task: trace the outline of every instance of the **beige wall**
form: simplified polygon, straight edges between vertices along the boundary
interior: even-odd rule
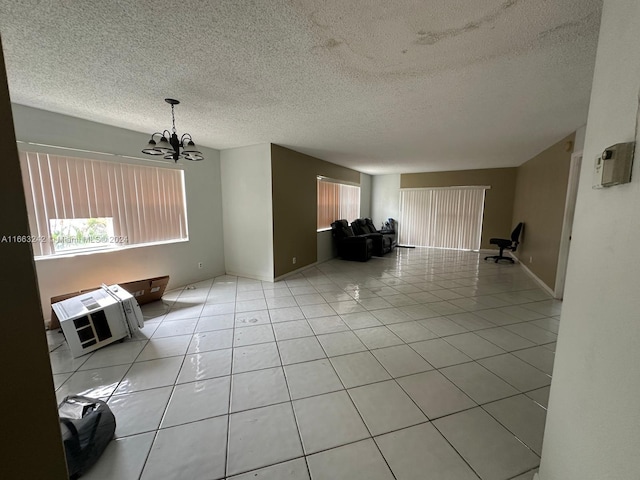
[[[317,261],[317,202],[316,181],[317,175],[360,184],[360,173],[277,145],[271,145],[271,151],[274,265],[274,277],[278,277]],[[291,262],[294,256],[297,260],[295,265]]]
[[[5,386],[2,403],[4,442],[0,459],[2,478],[68,479],[57,414],[56,402],[31,244],[4,242],[0,244],[0,260],[3,270],[0,292],[0,319],[2,330],[0,345],[0,359],[3,369],[3,382]],[[1,236],[30,235],[22,181],[1,46],[0,47],[0,128],[4,133],[3,173],[0,177],[0,202],[5,208],[0,209]]]
[[[515,254],[537,277],[553,290],[555,285],[569,171],[573,144],[576,134],[571,134],[517,168],[516,191],[513,214],[513,223],[524,222],[524,228],[519,249]]]
[[[481,248],[496,248],[488,243],[491,237],[499,237],[504,238],[510,234],[513,228],[512,221],[513,205],[516,181],[516,168],[499,168],[497,169],[487,169],[456,171],[402,174],[400,180],[400,188],[414,188],[487,185],[491,187],[486,193],[481,242]]]

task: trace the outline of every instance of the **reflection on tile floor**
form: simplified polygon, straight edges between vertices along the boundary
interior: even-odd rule
[[[301,479],[470,479],[494,480],[531,479],[539,463],[561,306],[516,265],[486,264],[478,253],[426,249],[398,250],[365,263],[331,260],[274,284],[226,275],[170,292],[159,302],[143,306],[146,323],[136,338],[107,347],[74,360],[59,332],[47,332],[57,397],[80,394],[106,399],[117,417],[116,437],[96,466],[82,478],[93,479]]]

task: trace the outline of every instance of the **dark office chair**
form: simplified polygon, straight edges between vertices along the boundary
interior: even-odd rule
[[[490,259],[495,259],[495,263],[497,263],[501,260],[506,260],[514,264],[513,258],[503,255],[504,250],[516,251],[517,247],[519,244],[519,238],[523,227],[523,223],[521,221],[515,228],[512,233],[510,239],[494,238],[490,238],[490,243],[498,246],[500,250],[499,255],[485,257],[485,260]]]

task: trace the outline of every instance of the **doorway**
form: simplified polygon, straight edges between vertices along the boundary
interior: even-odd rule
[[[583,152],[574,152],[571,157],[571,161],[567,189],[562,231],[558,259],[558,265],[555,284],[554,297],[557,299],[562,299],[564,294],[567,267],[571,241],[571,236],[575,211],[582,158]]]

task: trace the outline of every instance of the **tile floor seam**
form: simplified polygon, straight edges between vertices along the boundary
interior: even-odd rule
[[[394,480],[398,480],[396,476],[379,446],[375,440],[375,438],[369,426],[365,420],[360,410],[357,406],[348,388],[344,384],[341,377],[338,375],[339,380],[341,381],[348,397],[355,410],[358,414],[363,424],[367,430],[369,434],[369,438],[373,440],[374,445],[384,461],[394,479]],[[352,388],[358,388],[364,385],[360,385],[357,387]],[[332,448],[338,448],[337,446]],[[378,383],[383,383],[381,382],[375,382]]]
[[[235,319],[235,301],[234,303],[234,320],[232,330],[232,338],[231,357],[229,374],[230,372],[229,392],[227,404],[227,431],[226,440],[224,474],[225,479],[228,475],[229,452],[230,448],[231,424],[231,409],[233,385],[233,380],[235,357],[233,347],[234,349],[236,324]],[[234,290],[236,296],[238,291],[236,282]]]
[[[142,478],[154,445],[157,439],[160,432],[160,426],[165,415],[172,396],[175,389],[175,383],[179,374],[180,369],[184,363],[184,357],[183,361],[174,381],[174,384],[172,388],[172,391],[168,399],[166,404],[157,429],[156,429],[148,451],[146,455],[139,474],[138,479],[139,480]],[[124,379],[129,371],[135,363],[135,360],[131,365],[130,369],[125,373]],[[147,342],[147,345],[150,341],[150,338]],[[115,392],[118,387],[116,387]],[[141,351],[139,354],[141,354],[142,350]],[[119,387],[120,381],[118,385]]]
[[[462,269],[456,269],[452,272],[439,275],[435,272],[446,272],[449,265],[448,255],[442,255],[433,259],[429,256],[432,252],[425,252],[425,255],[420,255],[411,262],[410,259],[404,258],[397,254],[395,258],[378,263],[375,267],[371,264],[371,268],[362,268],[358,265],[353,266],[358,268],[349,270],[352,265],[340,263],[340,261],[331,261],[326,265],[320,264],[312,269],[307,274],[311,277],[306,280],[304,276],[298,277],[296,273],[290,281],[290,288],[305,287],[305,283],[315,285],[309,280],[317,277],[318,285],[329,285],[321,290],[340,292],[334,289],[339,289],[354,298],[352,285],[357,285],[364,290],[369,289],[373,293],[377,291],[377,298],[383,299],[391,295],[409,295],[409,292],[405,293],[401,289],[394,293],[395,288],[402,285],[425,284],[419,287],[421,291],[428,292],[438,291],[445,297],[450,297],[452,294],[463,295],[459,298],[449,298],[450,302],[444,299],[431,302],[418,303],[414,305],[423,305],[427,306],[431,303],[439,303],[444,310],[440,310],[438,316],[426,318],[443,318],[454,323],[463,329],[464,332],[453,333],[440,336],[423,325],[421,327],[433,334],[435,339],[441,339],[452,348],[464,354],[465,353],[447,340],[448,338],[458,335],[469,333],[476,335],[475,332],[492,328],[504,328],[509,325],[528,324],[528,323],[549,318],[558,317],[558,314],[554,315],[546,315],[531,309],[533,313],[541,316],[538,318],[527,320],[519,320],[512,323],[496,324],[492,327],[486,326],[479,328],[470,329],[446,316],[454,314],[440,313],[451,308],[457,309],[461,313],[469,313],[473,315],[476,311],[497,310],[504,307],[488,307],[480,309],[476,308],[470,309],[458,307],[453,301],[484,296],[489,297],[496,295],[496,301],[503,296],[501,301],[505,303],[504,308],[520,305],[526,305],[534,307],[540,302],[548,302],[550,297],[542,295],[537,287],[534,286],[530,281],[520,280],[517,283],[509,284],[518,278],[516,269],[510,271],[503,268],[500,269],[501,272],[509,272],[509,277],[503,281],[498,282],[500,275],[493,271],[489,272],[487,268],[480,264],[476,266],[473,265],[473,257],[462,256],[462,258],[469,258],[469,266]],[[474,409],[478,407],[520,442],[525,445],[527,449],[532,451],[525,442],[520,439],[509,429],[504,425],[495,417],[485,410],[484,406],[494,402],[521,395],[525,395],[528,400],[533,402],[538,405],[546,411],[544,407],[526,394],[549,387],[539,387],[523,391],[517,388],[515,393],[506,397],[479,404],[472,400],[476,406],[470,407],[453,413],[440,416],[429,417],[402,386],[399,381],[404,378],[421,373],[432,372],[437,372],[442,375],[441,370],[449,367],[448,365],[438,368],[434,367],[430,370],[410,374],[406,374],[395,376],[391,375],[390,368],[381,363],[373,353],[389,347],[382,345],[371,348],[365,344],[363,352],[366,352],[372,356],[381,367],[383,371],[387,372],[391,378],[359,385],[356,388],[387,382],[393,380],[403,394],[407,396],[420,412],[424,415],[425,421],[416,425],[426,424],[436,420]],[[282,354],[280,350],[281,343],[290,340],[313,338],[317,341],[321,335],[327,335],[317,333],[311,326],[310,321],[317,317],[307,317],[305,314],[303,320],[313,329],[313,334],[306,334],[285,339],[278,339],[275,335],[275,324],[284,322],[273,322],[271,315],[271,310],[278,310],[275,308],[269,308],[268,305],[260,310],[266,310],[269,316],[271,331],[274,337],[273,341],[254,343],[247,345],[249,346],[270,343],[274,343],[278,354],[279,363],[278,367],[282,371],[286,384],[289,400],[268,405],[290,404],[296,424],[296,428],[299,442],[302,446],[302,434],[298,420],[297,415],[293,406],[292,392],[285,366],[300,365],[317,361],[318,359],[304,361],[300,362],[297,361],[283,366]],[[237,313],[248,313],[257,311],[259,310],[251,310],[240,312],[234,311],[234,320],[232,329],[226,329],[232,331],[231,360],[231,371],[229,375],[229,396],[227,399],[227,432],[225,458],[225,473],[227,473],[230,444],[230,429],[231,409],[233,377],[235,373],[235,365],[233,352],[238,348],[235,344],[235,337],[236,329],[241,329],[246,327],[236,324],[235,317]],[[337,377],[343,388],[337,392],[345,391],[349,397],[351,404],[355,409],[360,419],[364,424],[369,434],[369,438],[373,439],[378,452],[386,463],[393,475],[395,475],[379,447],[371,431],[364,421],[361,413],[355,405],[350,393],[350,389],[346,388],[342,379],[337,373],[331,359],[343,357],[353,353],[343,353],[330,357],[327,352],[325,346],[320,343],[319,344],[326,356],[321,359],[331,366],[331,370]],[[479,357],[457,365],[463,365],[473,362],[477,363],[487,371],[501,380],[515,388],[515,386],[503,379],[501,376],[494,373],[478,361],[502,355],[511,354],[533,369],[532,371],[538,371],[551,377],[539,368],[525,360],[512,353],[532,348],[536,348],[555,343],[555,341],[550,341],[545,343],[531,342],[533,345],[492,355]],[[140,365],[155,360],[173,358],[183,356],[182,361],[179,371],[181,370],[187,356],[191,344],[196,333],[194,327],[194,332],[191,333],[191,340],[184,355],[170,355],[149,360],[136,361],[140,356],[145,348],[152,342],[148,339],[144,340],[144,344],[132,362],[115,363],[104,367],[129,365],[123,376],[117,384],[116,389],[132,368],[134,364]],[[470,288],[464,294],[456,292],[446,293],[444,292],[452,289],[464,287],[467,285],[462,285],[454,287],[455,283],[448,283],[461,276],[470,280],[462,283],[469,283]],[[384,331],[392,335],[398,336],[390,327],[394,325],[417,321],[422,319],[408,318],[400,322],[384,323],[378,327],[384,327]],[[145,459],[140,475],[142,476],[152,450],[156,442],[157,436],[160,431],[171,427],[160,428],[161,423],[155,431],[153,440]],[[346,327],[346,331],[351,332],[356,338],[360,337],[355,333],[364,328],[376,328],[369,326],[370,327],[353,328],[347,324],[342,316],[350,312],[344,312],[340,314],[336,312],[337,317],[341,320]],[[178,385],[186,385],[186,383],[178,384],[177,380],[171,385],[172,389],[170,397],[165,406],[160,423],[165,418],[168,407]],[[481,292],[473,292],[472,284],[480,284],[485,281],[489,282],[484,290],[486,292],[493,290],[494,293],[484,293],[482,296],[477,294]],[[244,300],[238,299],[238,285],[241,284],[240,277],[234,277],[235,281],[231,282],[234,286],[235,291],[234,300],[234,307],[238,302],[252,301],[248,299]],[[406,345],[413,351],[417,353],[422,359],[424,357],[411,345],[424,340],[419,340],[415,342],[408,342],[402,338],[398,338],[398,347]],[[60,372],[60,374],[69,375],[61,385],[57,389],[61,388],[74,374],[84,370],[80,370],[86,361],[81,363],[71,372]],[[428,289],[428,282],[438,282],[438,276],[444,283],[442,284],[450,286],[438,289]],[[151,337],[160,325],[178,322],[186,319],[179,319],[167,320],[164,318],[167,314],[166,312],[162,319],[156,325]],[[375,276],[370,274],[376,269],[389,268],[395,275],[391,274],[387,277],[386,274]],[[386,308],[392,311],[402,313],[403,304],[399,303]],[[207,295],[202,302],[204,304],[209,304],[209,296],[217,282],[214,281],[210,285]],[[404,263],[411,266],[411,271],[406,275],[402,275],[400,268]],[[335,299],[332,303],[325,298],[323,304],[312,304],[309,306],[318,305],[327,305],[344,301]],[[325,393],[303,396],[296,400],[312,398],[327,394]],[[307,468],[307,472],[310,476],[309,464],[306,460],[307,456],[303,450],[303,455],[295,458],[305,458],[305,464]],[[49,352],[63,351],[61,348],[64,344],[63,341]],[[369,310],[366,306],[363,313],[371,314],[380,310],[375,308]],[[120,438],[126,438],[144,433],[147,434],[152,432],[153,430],[142,432],[138,432]],[[274,367],[266,367],[248,370],[246,373],[265,370]],[[172,295],[175,299],[172,301],[176,303],[181,294],[187,289],[182,289],[180,293]],[[545,332],[557,333],[533,324],[531,325]],[[499,348],[503,348],[494,343],[478,335],[483,340]],[[233,413],[239,413],[257,409],[263,407],[256,407],[239,411]],[[511,333],[526,340],[530,340],[526,337],[506,329]],[[225,414],[205,417],[201,420],[221,417]],[[510,293],[525,292],[522,296],[510,296]],[[414,425],[390,431],[393,432],[405,430],[414,426]],[[455,448],[453,449],[456,453],[466,464],[470,466]],[[266,283],[262,282],[261,286],[263,295],[266,299],[265,291],[264,287]],[[176,425],[177,426],[192,423],[196,423],[200,420],[196,420]],[[135,392],[149,391],[159,387],[138,390]],[[335,449],[351,443],[345,443],[327,450]],[[114,389],[108,397],[109,399],[116,395]],[[385,287],[374,286],[378,282],[386,285]],[[460,258],[460,255],[452,255],[451,259]],[[444,435],[438,430],[439,434],[450,444]],[[159,337],[157,338],[167,338],[174,337],[174,335]],[[458,386],[452,383],[455,388],[464,393]],[[544,392],[535,396],[541,399]],[[302,293],[299,295],[315,295],[310,293]],[[542,310],[546,307],[540,306],[537,310]],[[217,351],[222,349],[213,349],[205,351]],[[320,290],[316,288],[319,295],[323,294]],[[251,290],[247,289],[241,291],[254,291],[253,287]],[[535,296],[544,300],[535,300]],[[432,273],[423,274],[425,270]],[[379,289],[388,287],[387,291]],[[65,358],[64,353],[59,358]],[[397,297],[399,301],[404,297]],[[221,303],[230,303],[225,300]],[[202,316],[201,314],[198,318],[198,322]],[[213,330],[210,332],[216,332],[220,330]],[[525,295],[530,298],[525,300]],[[272,465],[285,462],[277,462]],[[89,371],[92,369],[87,369],[83,371]],[[461,273],[454,273],[459,270]],[[477,278],[477,282],[472,280]],[[255,294],[249,294],[250,297]],[[332,283],[335,287],[331,287]],[[255,325],[247,325],[247,327]],[[526,471],[534,471],[530,469]],[[550,347],[548,350],[552,351]]]
[[[512,435],[530,451],[540,459],[541,455],[536,452],[522,439],[498,418],[484,407],[490,403],[498,402],[505,399],[505,398],[494,401],[486,403],[480,406],[480,408],[503,427],[507,431]],[[518,395],[515,395],[511,397],[505,397],[508,398],[512,398],[518,396]],[[522,472],[515,476],[520,475],[525,472]],[[520,394],[521,395],[525,394]]]
[[[481,367],[486,370],[491,374],[497,377],[501,380],[506,383],[513,388],[520,394],[525,393],[521,389],[517,387],[504,378],[483,365],[479,362],[475,360],[472,361],[477,364]],[[539,388],[543,388],[544,386],[527,390],[530,391],[535,390]],[[492,402],[482,402],[482,403],[478,405],[481,405]],[[508,397],[502,397],[498,400]],[[485,360],[484,358],[478,360]],[[465,363],[471,363],[470,361]],[[508,395],[511,396],[516,396],[514,395]],[[506,353],[509,354],[511,353]],[[496,355],[499,356],[501,355]],[[495,401],[497,400],[492,400]]]
[[[449,440],[433,421],[431,423],[438,433],[457,454],[464,462],[469,468],[478,478],[478,480],[483,480],[480,474],[473,467],[461,453]],[[473,407],[464,411],[472,410],[474,408],[480,408],[478,407]],[[450,414],[453,415],[461,412],[455,412],[454,414]]]
[[[539,469],[539,467],[540,466],[529,469],[512,477],[506,480],[516,480],[521,476],[528,473],[537,473]]]
[[[338,379],[341,383],[346,394],[364,426],[369,434],[369,438],[373,439],[374,437],[362,414],[355,403],[351,394],[350,393],[343,380],[335,369],[335,367],[329,359],[329,364],[333,370],[336,375]],[[392,475],[394,479],[397,479],[387,460],[384,456],[378,445],[374,440],[373,442]],[[338,448],[345,445],[339,445],[326,450]],[[294,416],[296,416],[296,425],[297,423],[297,416],[294,408]],[[311,477],[311,471],[309,470],[310,479]],[[305,460],[307,456],[305,453]],[[357,443],[356,441],[351,443]],[[299,430],[300,437],[301,434]],[[315,454],[319,452],[314,452]],[[303,449],[304,452],[304,446]]]
[[[302,452],[305,464],[309,478],[311,478],[311,472],[307,460],[307,456],[305,452],[304,444],[302,440],[302,435],[297,414],[293,404],[293,400],[289,384],[289,380],[282,360],[282,356],[280,351],[280,347],[276,340],[276,348],[278,352],[278,357],[280,360],[280,368],[282,371],[286,386],[289,399],[288,404],[289,402],[293,416],[296,427],[298,438]],[[270,324],[275,338],[275,329],[272,321]]]

